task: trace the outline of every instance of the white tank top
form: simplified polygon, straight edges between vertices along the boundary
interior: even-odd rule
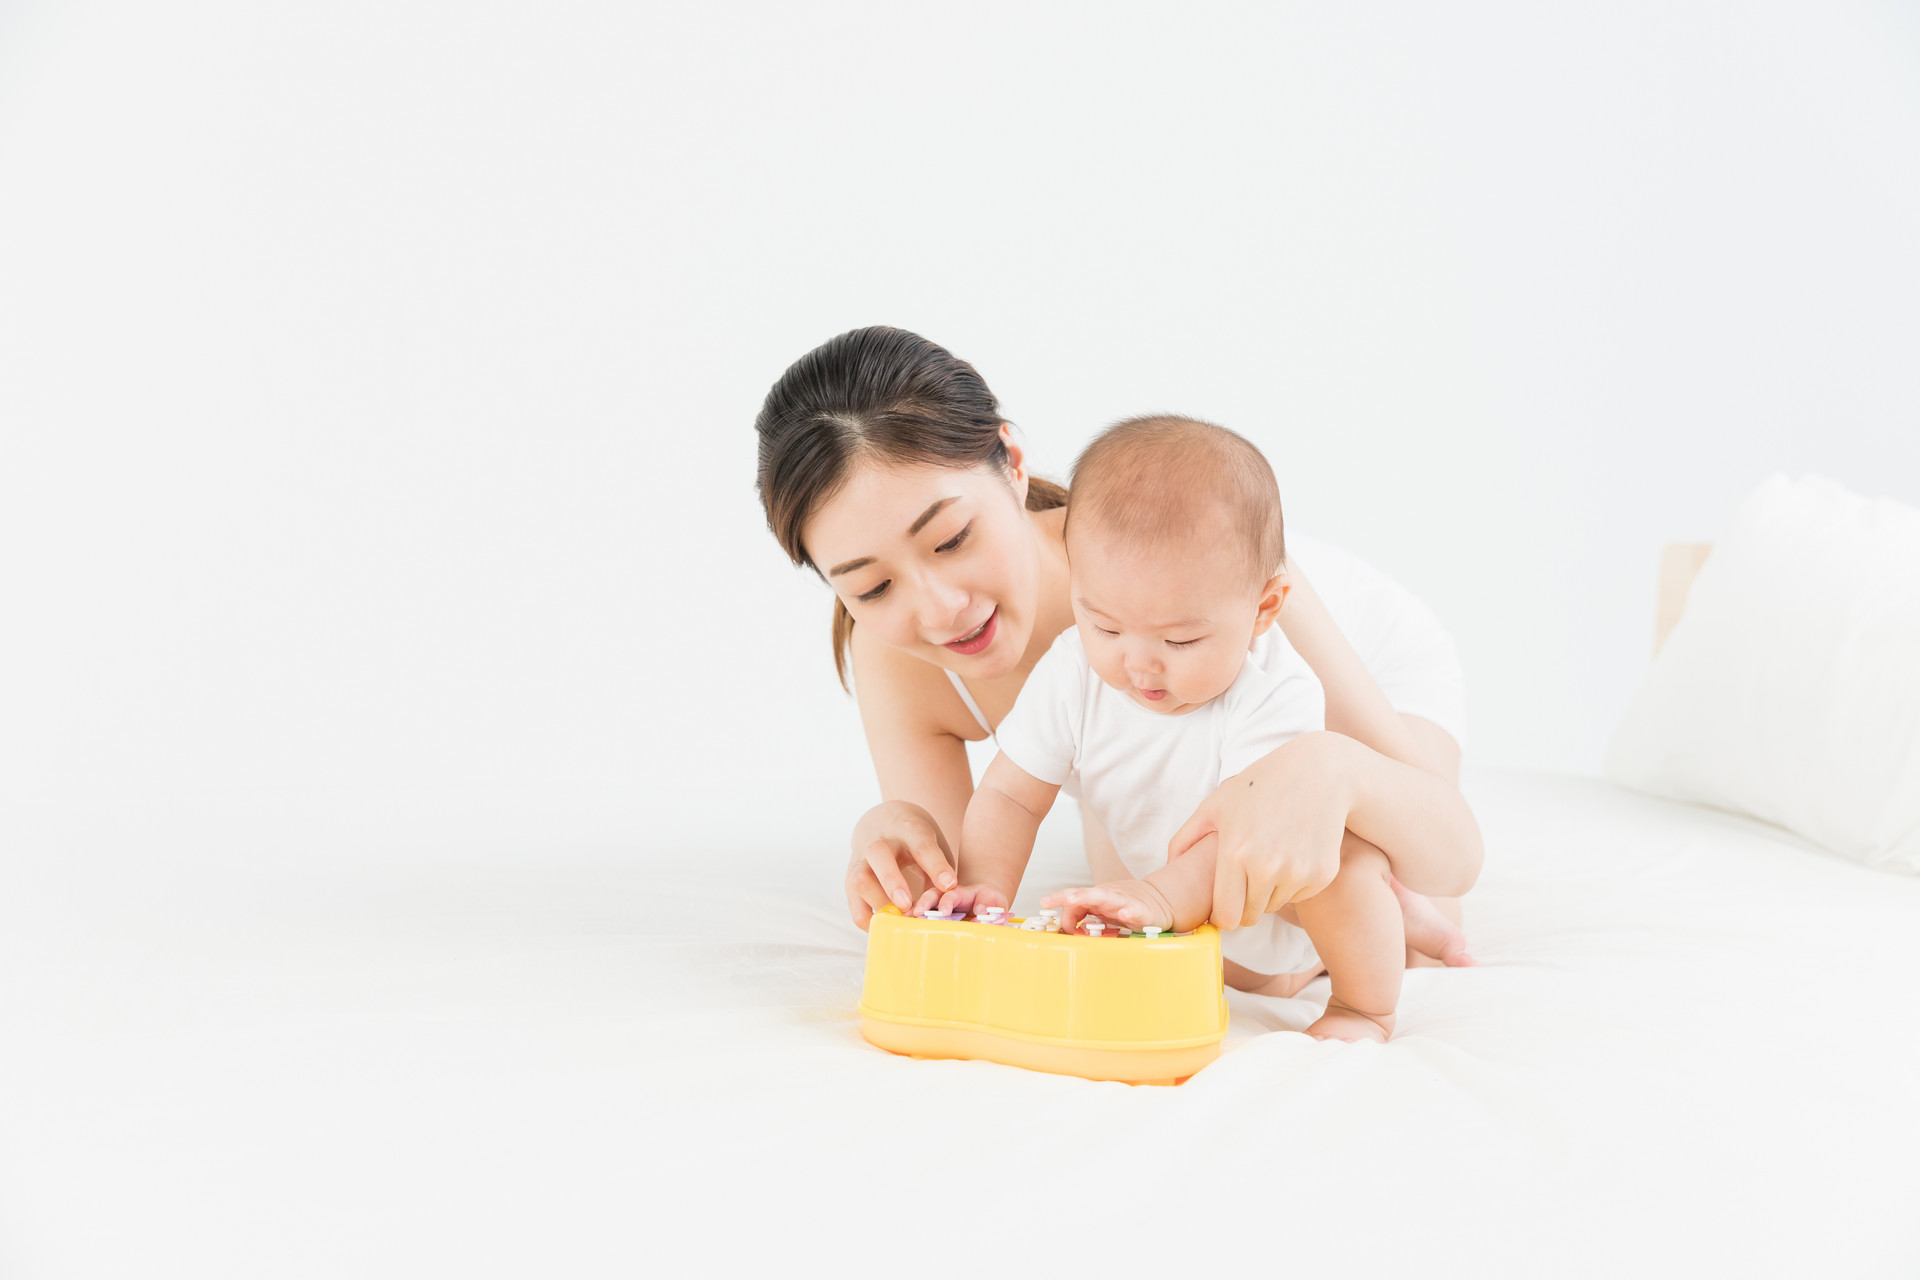
[[[991,737],[994,731],[960,676],[951,669],[942,669],[969,712],[987,735]]]

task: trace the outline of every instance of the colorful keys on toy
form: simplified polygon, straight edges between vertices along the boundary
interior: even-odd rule
[[[970,922],[1018,928],[1029,931],[1056,932],[1060,927],[1060,909],[1044,908],[1033,915],[1023,918],[1012,916],[1008,908],[1000,906],[987,906],[979,908]],[[1148,926],[1136,931],[1126,926],[1103,921],[1096,917],[1089,916],[1082,919],[1081,928],[1086,937],[1142,937],[1150,939],[1189,936],[1161,926]],[[968,922],[970,917],[963,911],[942,911],[933,906],[916,913],[921,919],[954,922]]]

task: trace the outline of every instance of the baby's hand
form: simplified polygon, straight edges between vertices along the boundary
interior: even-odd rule
[[[1136,930],[1151,926],[1169,929],[1174,924],[1171,904],[1157,888],[1142,880],[1124,880],[1052,894],[1043,900],[1042,907],[1059,907],[1061,911],[1060,927],[1067,932],[1075,931],[1083,918],[1089,915]]]
[[[958,886],[943,893],[935,889],[927,890],[915,904],[914,915],[934,907],[943,912],[959,911],[974,915],[983,907],[997,906],[1010,909],[1010,899],[999,890],[990,886],[975,884]]]

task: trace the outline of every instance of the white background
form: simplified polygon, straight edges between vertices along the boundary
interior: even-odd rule
[[[1116,416],[1167,408],[1213,417],[1254,436],[1274,459],[1292,527],[1351,546],[1416,589],[1456,632],[1470,680],[1473,763],[1591,773],[1648,656],[1658,546],[1707,537],[1768,470],[1823,471],[1864,492],[1920,500],[1920,20],[1898,4],[1002,5],[263,4],[0,6],[0,835],[49,851],[100,838],[249,862],[720,847],[769,831],[840,832],[874,793],[854,713],[828,672],[826,589],[788,566],[764,530],[752,490],[754,410],[785,364],[837,331],[877,322],[917,329],[978,365],[1051,473]]]

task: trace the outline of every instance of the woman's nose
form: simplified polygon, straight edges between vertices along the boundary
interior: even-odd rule
[[[930,629],[938,630],[950,626],[960,619],[969,599],[967,591],[945,581],[937,575],[922,575],[919,591],[922,621]]]

